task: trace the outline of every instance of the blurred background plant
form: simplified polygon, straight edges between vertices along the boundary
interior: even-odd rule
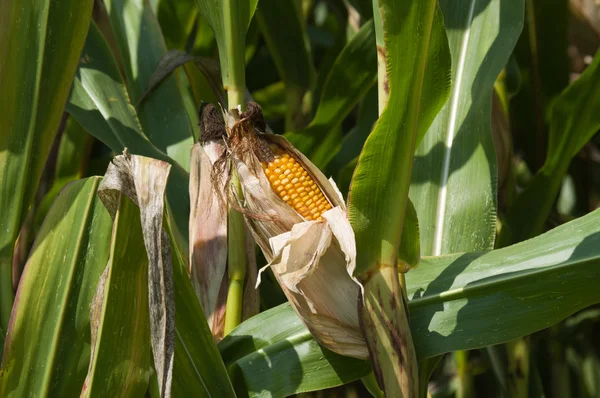
[[[388,36],[406,15],[395,15],[383,28],[376,0],[181,0],[4,1],[0,5],[0,327],[4,349],[0,382],[0,396],[93,395],[160,396],[161,385],[152,357],[148,311],[134,311],[148,305],[147,267],[142,231],[129,226],[140,224],[140,213],[123,197],[113,220],[95,195],[110,161],[125,150],[172,164],[166,190],[165,220],[173,253],[175,317],[173,396],[259,396],[346,397],[380,395],[368,362],[339,356],[318,345],[288,304],[271,270],[262,275],[259,316],[244,315],[241,324],[216,346],[196,298],[199,287],[189,282],[188,189],[191,147],[199,139],[198,111],[203,103],[238,104],[240,98],[258,102],[272,131],[283,134],[348,195],[357,160],[386,100],[384,30]],[[420,394],[436,397],[514,396],[600,397],[600,212],[600,54],[600,5],[595,0],[439,0],[452,62],[448,98],[415,94],[409,100],[442,100],[429,129],[418,134],[409,192],[420,227],[405,239],[420,243],[420,267],[406,274],[405,291],[409,300],[410,324],[419,362]],[[90,319],[89,310],[97,285],[108,263],[102,314]],[[423,65],[424,87],[441,68],[441,60],[433,57],[428,70]],[[231,271],[212,282],[224,301]],[[258,269],[266,263],[259,250],[255,252]],[[414,40],[414,32],[403,31],[406,42]],[[400,66],[414,72],[418,63]]]

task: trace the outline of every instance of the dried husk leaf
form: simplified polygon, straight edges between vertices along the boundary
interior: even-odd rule
[[[259,137],[284,149],[304,167],[319,186],[333,207],[322,215],[322,221],[307,221],[276,195],[264,173],[259,159],[253,151],[241,151],[231,150],[233,164],[237,171],[243,189],[243,200],[238,198],[238,205],[246,211],[246,220],[257,242],[261,248],[269,264],[261,270],[271,267],[289,301],[313,335],[322,345],[339,354],[364,359],[368,359],[368,352],[360,327],[357,303],[361,293],[361,285],[351,277],[355,266],[356,254],[354,234],[346,215],[346,209],[342,196],[332,180],[328,180],[308,159],[294,148],[283,137],[272,134],[261,133]],[[226,117],[230,130],[237,122],[235,113]],[[256,134],[253,130],[247,134]]]
[[[222,139],[213,139],[193,145],[191,160],[190,183],[191,210],[189,227],[190,245],[190,276],[194,289],[203,309],[213,336],[216,342],[220,341],[224,335],[227,297],[229,284],[228,268],[228,213],[227,204],[223,200],[227,183],[227,175],[229,171],[226,163],[218,176],[218,184],[214,183],[213,166],[224,153],[226,148]],[[255,288],[257,276],[257,269],[254,244],[250,230],[246,226],[245,233],[246,273],[242,304],[242,321],[258,314],[260,301],[259,292]]]
[[[164,207],[165,189],[171,165],[160,160],[129,154],[126,149],[122,155],[117,156],[109,166],[98,190],[99,197],[114,219],[118,206],[121,192],[130,198],[140,209],[143,237],[149,262],[148,275],[151,342],[161,397],[170,397],[173,369],[175,342],[175,306],[173,294],[172,267],[170,240],[168,235],[162,226]]]
[[[214,163],[225,151],[224,144],[216,142],[208,142],[204,144],[197,143],[193,146],[191,157],[190,182],[191,211],[189,228],[190,246],[190,276],[194,289],[203,309],[213,336],[217,340],[222,336],[225,317],[225,306],[227,283],[227,214],[226,203],[221,202],[219,195],[214,191],[210,172]],[[223,176],[223,185],[226,177]]]

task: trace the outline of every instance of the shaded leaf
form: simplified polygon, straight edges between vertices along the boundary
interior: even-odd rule
[[[150,93],[153,90],[167,77],[178,67],[194,59],[194,57],[180,50],[171,50],[164,54],[160,59],[155,71],[152,74],[148,80],[147,87],[138,101],[138,107]]]
[[[370,368],[368,362],[338,355],[320,346],[312,337],[308,330],[296,315],[290,304],[286,303],[267,311],[263,312],[243,323],[235,329],[219,343],[219,350],[240,391],[247,390],[250,396],[288,396],[296,393],[330,388],[356,380],[369,372]],[[279,325],[276,327],[265,327],[265,325]]]
[[[522,80],[514,97],[510,100],[511,124],[517,146],[522,149],[522,155],[533,170],[539,169],[544,162],[548,131],[547,118],[549,107],[554,99],[568,86],[572,60],[567,53],[569,45],[579,46],[569,42],[569,34],[576,37],[580,34],[572,34],[574,22],[570,20],[577,12],[570,12],[571,7],[576,8],[575,3],[568,0],[530,0],[525,3],[526,15],[523,32],[518,41],[513,54],[514,70]]]
[[[42,223],[50,207],[57,196],[67,183],[81,178],[87,166],[93,139],[74,118],[69,118],[60,138],[54,173],[54,180],[51,187],[35,210],[35,220],[34,222],[36,231]]]
[[[156,13],[168,50],[176,49],[185,51],[196,22],[198,18],[198,10],[194,0],[161,0]]]
[[[497,245],[502,246],[534,236],[542,232],[545,221],[553,205],[560,188],[562,180],[572,159],[582,148],[600,129],[600,114],[598,110],[600,106],[600,53],[597,53],[593,62],[575,82],[562,92],[553,104],[550,110],[550,133],[546,160],[542,169],[538,171],[523,193],[517,198],[514,204],[509,210]]]
[[[279,75],[285,84],[287,108],[286,117],[286,130],[294,130],[305,126],[304,121],[306,117],[303,107],[303,96],[310,89],[315,77],[315,72],[312,62],[304,19],[299,5],[296,0],[261,0],[260,6],[257,10],[257,20],[264,38],[277,69]]]
[[[339,127],[344,119],[352,110],[354,106],[376,82],[376,60],[375,35],[373,22],[367,22],[340,53],[330,71],[324,84],[315,117],[307,128],[299,131],[286,134],[286,138],[303,153],[307,154],[316,165],[322,168],[331,160],[339,146]]]

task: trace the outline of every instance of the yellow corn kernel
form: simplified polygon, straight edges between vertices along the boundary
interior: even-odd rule
[[[324,194],[305,169],[292,157],[286,152],[276,146],[271,146],[274,156],[273,161],[267,163],[263,162],[262,167],[272,188],[278,195],[283,200],[291,206],[306,220],[322,220],[321,214],[331,209],[331,205],[325,198]]]

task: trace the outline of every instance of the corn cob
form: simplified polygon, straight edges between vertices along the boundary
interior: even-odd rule
[[[360,283],[351,277],[356,265],[356,254],[353,230],[347,218],[345,203],[333,180],[328,180],[319,169],[289,143],[284,137],[266,132],[266,125],[258,104],[249,102],[245,113],[240,113],[237,109],[224,113],[227,132],[227,145],[231,162],[237,172],[243,195],[233,195],[237,203],[245,212],[247,224],[268,262],[258,273],[270,267],[294,309],[319,343],[337,353],[365,360],[369,355],[360,326],[356,302],[361,296]]]
[[[319,187],[304,167],[286,152],[276,145],[271,145],[270,148],[273,154],[273,160],[269,162],[261,162],[263,169],[272,189],[276,192],[279,197],[301,215],[305,220],[322,220],[322,214],[332,208],[330,204]]]

